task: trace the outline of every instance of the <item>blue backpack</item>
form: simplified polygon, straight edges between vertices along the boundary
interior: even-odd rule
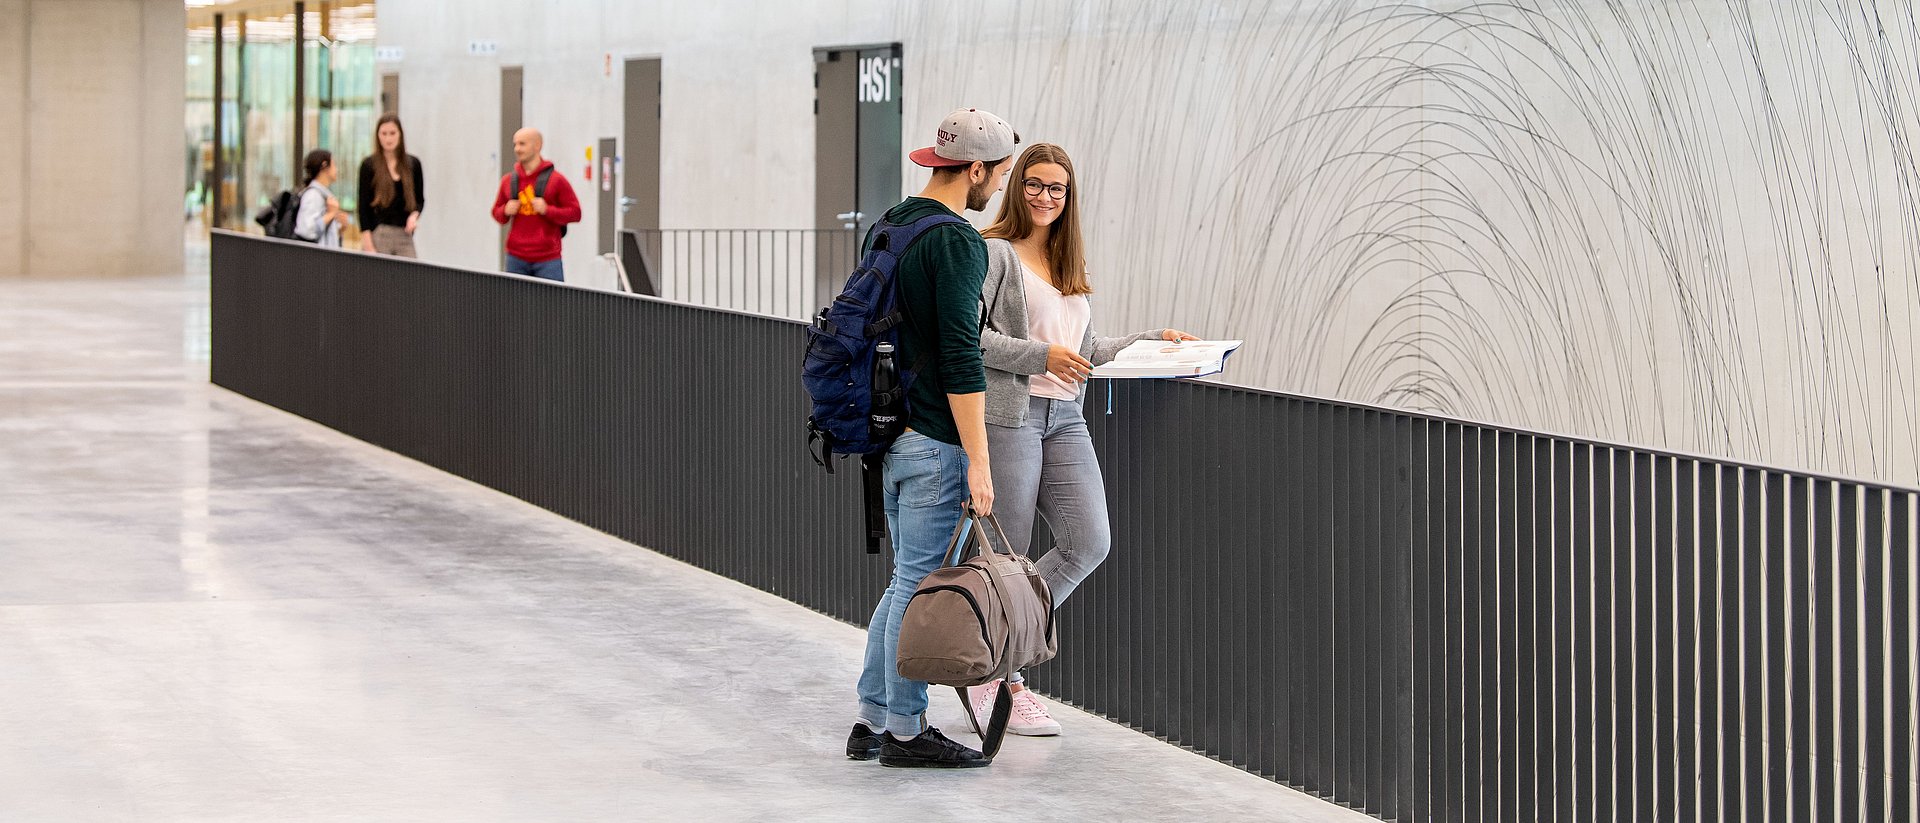
[[[880,490],[879,461],[908,420],[907,392],[919,368],[900,362],[899,327],[905,320],[895,286],[895,268],[910,246],[931,229],[946,224],[968,225],[952,214],[934,214],[904,225],[880,221],[869,230],[867,249],[839,296],[818,312],[809,328],[801,381],[812,400],[812,413],[807,420],[808,450],[815,462],[833,474],[834,455],[861,455],[868,502],[868,552],[877,553],[886,533],[884,515],[877,504]],[[882,343],[891,347],[892,357],[882,353]],[[879,380],[876,388],[876,365],[881,365]],[[926,353],[922,352],[915,360],[924,362]],[[892,362],[891,375],[883,364]]]

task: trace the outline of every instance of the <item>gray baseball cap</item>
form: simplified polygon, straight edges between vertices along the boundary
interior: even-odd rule
[[[1012,155],[1020,137],[1008,124],[993,114],[973,108],[956,109],[944,119],[937,132],[935,145],[913,151],[909,158],[920,166],[933,168],[958,166],[977,161],[992,163]]]

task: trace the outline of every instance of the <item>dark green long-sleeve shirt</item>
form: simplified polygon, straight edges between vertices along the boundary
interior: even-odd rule
[[[908,426],[918,433],[956,446],[962,442],[946,395],[985,392],[986,380],[979,336],[981,321],[981,295],[988,264],[984,241],[970,225],[942,225],[928,231],[912,244],[897,265],[895,274],[898,297],[906,318],[901,335],[903,363],[919,364],[920,352],[932,352],[909,390],[910,413]],[[885,221],[903,225],[936,213],[953,213],[935,199],[910,197],[885,213]]]

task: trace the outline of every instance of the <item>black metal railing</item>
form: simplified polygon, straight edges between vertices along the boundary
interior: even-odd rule
[[[634,231],[663,299],[795,319],[807,318],[836,294],[858,261],[861,235],[851,230],[752,229],[643,229]]]
[[[1191,381],[1096,382],[1087,405],[1113,508],[1114,554],[1061,611],[1061,656],[1030,674],[1037,687],[1079,706],[1384,819],[1462,821],[1913,821],[1915,814],[1915,490],[1319,399]],[[796,375],[804,327],[789,321],[222,233],[213,243],[213,380],[223,386],[856,624],[864,620],[887,577],[886,559],[863,554],[857,479],[823,474],[802,453],[803,398]]]

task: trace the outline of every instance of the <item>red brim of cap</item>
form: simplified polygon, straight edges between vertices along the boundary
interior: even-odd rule
[[[955,160],[938,155],[933,147],[926,147],[910,152],[910,159],[919,166],[932,168],[949,167],[967,165],[970,161]]]

